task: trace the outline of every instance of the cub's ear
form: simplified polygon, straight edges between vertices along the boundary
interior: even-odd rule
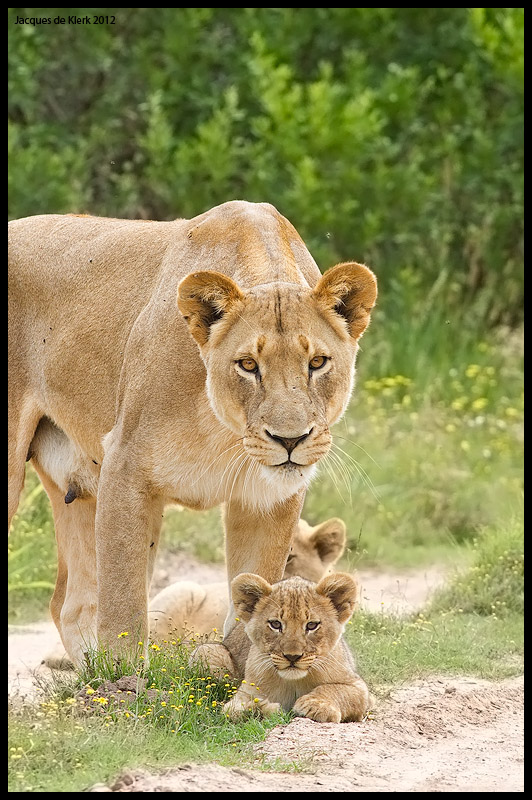
[[[321,306],[342,316],[347,324],[349,334],[356,340],[362,335],[370,321],[370,313],[375,304],[377,296],[377,283],[376,278],[372,271],[365,266],[354,262],[347,262],[336,265],[325,272],[314,289],[312,293]]]
[[[190,333],[201,347],[208,341],[211,325],[221,319],[233,304],[244,296],[237,284],[228,277],[215,271],[202,271],[204,272],[191,273],[181,280],[178,286],[177,302],[178,308],[188,325]]]
[[[264,579],[258,575],[249,573],[244,573],[235,577],[231,584],[231,590],[233,602],[237,615],[244,621],[248,621],[251,617],[257,603],[261,598],[269,595],[272,590],[272,586]]]
[[[346,539],[346,527],[344,522],[338,518],[332,518],[315,527],[309,537],[309,542],[315,549],[324,565],[334,564],[342,555],[345,549]]]
[[[350,618],[357,604],[358,586],[354,579],[347,573],[335,573],[326,576],[317,584],[316,589],[317,593],[327,597],[332,603],[336,610],[339,622],[344,624]]]

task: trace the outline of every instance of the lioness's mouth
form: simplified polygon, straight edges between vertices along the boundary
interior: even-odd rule
[[[271,465],[271,469],[275,471],[277,474],[281,474],[287,476],[295,476],[304,479],[305,477],[304,469],[309,465],[300,465],[293,462],[289,460],[286,461],[281,463],[282,464]]]

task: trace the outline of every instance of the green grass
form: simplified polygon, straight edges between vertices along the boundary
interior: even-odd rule
[[[438,590],[423,610],[410,617],[396,617],[384,614],[356,613],[347,629],[347,639],[354,652],[359,655],[359,668],[363,675],[368,675],[375,688],[382,684],[392,684],[432,674],[466,674],[494,680],[522,673],[523,666],[524,642],[523,607],[524,583],[524,527],[522,517],[511,520],[503,527],[485,530],[472,544],[468,566],[457,571],[444,587]]]
[[[8,586],[9,622],[21,624],[46,617],[49,602],[55,583],[57,559],[52,515],[47,495],[35,472],[28,466],[26,474],[26,485],[17,513],[14,517],[8,543]]]
[[[50,706],[42,708],[38,717],[31,711],[11,715],[9,726],[9,758],[10,762],[8,792],[60,792],[81,791],[95,783],[114,779],[126,767],[148,767],[157,768],[189,762],[215,761],[227,766],[240,764],[251,757],[250,745],[264,738],[270,729],[288,718],[279,716],[266,721],[251,718],[236,726],[225,719],[224,724],[213,724],[203,727],[199,736],[172,733],[163,727],[130,724],[126,719],[113,723],[97,717],[86,718],[77,716],[67,705],[58,703],[55,711]]]
[[[431,602],[428,610],[431,615],[459,609],[461,613],[496,617],[504,620],[514,615],[520,618],[524,613],[524,522],[521,516],[509,520],[499,528],[482,530],[471,546],[471,563],[467,569],[461,571],[444,587],[437,591]]]
[[[202,670],[188,665],[189,648],[179,643],[168,642],[151,646],[149,666],[143,666],[142,660],[117,666],[104,650],[91,652],[87,668],[74,678],[55,678],[53,682],[41,683],[42,699],[36,710],[27,706],[11,710],[9,731],[10,791],[81,791],[93,783],[110,779],[126,767],[156,767],[187,762],[217,761],[228,766],[253,759],[250,745],[264,738],[270,729],[291,719],[288,713],[280,713],[267,720],[252,716],[239,723],[231,722],[223,712],[223,704],[237,691],[237,686],[227,680],[215,681]],[[103,681],[115,681],[123,675],[136,676],[133,683],[141,682],[138,693],[102,686]]]

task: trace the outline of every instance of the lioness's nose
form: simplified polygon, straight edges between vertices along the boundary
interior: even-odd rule
[[[301,658],[303,654],[289,654],[283,653],[284,658],[286,659],[293,665]]]
[[[298,437],[286,437],[275,435],[271,433],[265,429],[265,433],[274,440],[279,442],[287,451],[290,456],[291,453],[299,443],[308,437],[312,431],[312,429],[308,432]]]

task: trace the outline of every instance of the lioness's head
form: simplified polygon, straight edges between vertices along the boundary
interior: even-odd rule
[[[254,647],[272,664],[281,678],[295,680],[305,677],[319,657],[329,654],[341,637],[345,624],[353,613],[357,600],[357,584],[351,576],[345,573],[334,573],[323,578],[317,585],[298,577],[293,577],[272,585],[256,574],[244,573],[233,579],[231,586],[233,602],[238,616],[245,624],[245,630]]]
[[[330,427],[344,412],[352,390],[358,342],[368,324],[376,298],[376,278],[367,267],[356,263],[343,263],[327,271],[313,288],[297,283],[276,282],[241,288],[230,278],[218,272],[204,271],[188,274],[178,286],[178,307],[199,347],[207,372],[207,391],[211,405],[218,419],[241,439],[246,452],[267,476],[291,481],[310,478],[317,461],[327,453],[331,443]]]

